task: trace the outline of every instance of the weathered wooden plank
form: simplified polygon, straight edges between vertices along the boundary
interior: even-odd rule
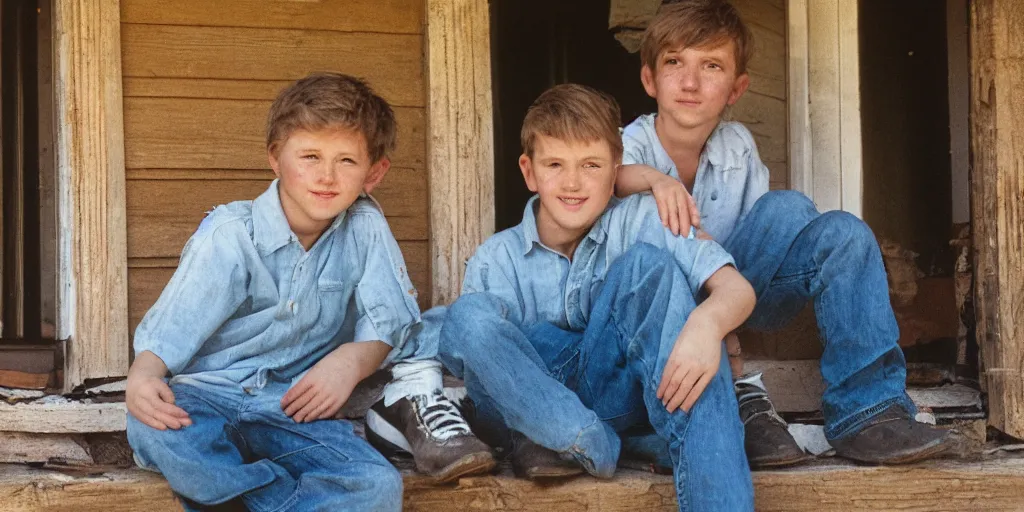
[[[148,77],[125,77],[124,82],[124,97],[165,97],[223,99],[258,100],[272,101],[276,95],[293,81],[287,80],[246,80]],[[394,107],[425,107],[425,93],[418,91],[405,87],[396,92],[371,84],[380,95]]]
[[[430,175],[431,229],[432,304],[449,303],[459,296],[465,263],[481,242],[494,232],[494,175],[489,23],[489,9],[487,0],[427,0],[428,102],[430,110],[428,154]]]
[[[258,169],[268,167],[265,140],[265,124],[270,101],[249,100],[245,101],[177,98],[125,98],[124,105],[125,160],[127,168]],[[398,147],[392,157],[393,166],[426,169],[425,144],[426,111],[421,108],[401,108],[394,108],[398,125]]]
[[[347,31],[416,34],[423,32],[423,0],[233,0],[229,2],[211,2],[207,0],[122,0],[121,21],[127,23],[266,28],[289,28],[309,30]]]
[[[71,389],[88,379],[124,375],[128,369],[126,243],[124,137],[121,80],[108,78],[121,76],[121,48],[118,0],[57,0],[55,9],[57,121],[59,190],[58,209],[60,228],[60,270],[58,339],[68,339],[64,388]]]
[[[219,205],[236,200],[256,197],[265,190],[270,180],[129,180],[127,198],[128,226],[128,258],[143,258],[177,257],[185,243],[209,210]],[[381,203],[394,236],[399,240],[424,240],[428,239],[426,181],[423,171],[407,169],[394,169],[394,178],[407,177],[407,180],[388,180],[374,193],[374,197]]]
[[[422,105],[424,100],[423,65],[423,37],[419,35],[399,35],[217,27],[143,25],[125,24],[123,28],[124,77],[144,77],[249,80],[295,80],[313,71],[338,71],[364,78],[385,97],[403,105]]]
[[[158,474],[138,469],[105,471],[98,475],[86,476],[74,476],[52,471],[38,470],[16,465],[4,465],[0,471],[0,500],[8,511],[91,512],[129,512],[144,510],[149,512],[178,511],[183,510],[166,481]]]
[[[825,388],[819,369],[819,360],[772,361],[754,360],[745,362],[744,368],[745,372],[763,372],[763,380],[777,409],[781,412],[809,412],[821,410],[821,398]],[[962,385],[946,385],[934,387],[910,387],[907,392],[917,406],[928,408],[981,408],[981,399],[978,391]]]
[[[64,463],[79,465],[92,464],[93,459],[81,443],[71,436],[60,434],[29,434],[18,432],[0,432],[0,463],[43,463],[54,460]]]
[[[911,466],[883,467],[852,466],[836,462],[804,466],[796,469],[754,472],[755,506],[758,511],[855,511],[862,510],[961,511],[1016,510],[1024,497],[1024,461],[1018,457],[975,462],[935,462]],[[404,510],[427,512],[455,510],[585,511],[677,510],[672,477],[620,469],[614,479],[601,481],[585,476],[546,486],[514,478],[506,471],[496,476],[461,479],[457,486],[432,486],[425,478],[405,472]],[[99,512],[141,510],[156,512],[181,510],[165,480],[157,474],[138,469],[119,469],[88,476],[75,476],[17,466],[1,466],[0,471],[0,497],[8,510]]]
[[[751,92],[747,92],[730,111],[729,117],[744,124],[754,136],[762,161],[785,162],[787,158],[786,152],[787,148],[786,102],[778,99]],[[773,180],[785,179],[785,176],[772,176]]]
[[[0,431],[30,432],[37,433],[80,433],[125,431],[127,410],[124,402],[86,404],[77,402],[61,403],[21,403],[13,405],[0,402]]]
[[[130,332],[133,333],[143,316],[156,300],[173,273],[177,263],[177,259],[152,259],[136,258],[128,261],[129,302],[128,307]],[[422,241],[399,242],[399,246],[405,260],[410,279],[418,292],[419,306],[425,309],[429,304],[431,294],[430,290],[429,251],[428,242]],[[149,262],[157,262],[150,266]]]
[[[990,408],[989,423],[1014,437],[1024,438],[1024,283],[1024,133],[1024,104],[1020,100],[1020,91],[1024,89],[1024,4],[1011,0],[979,0],[971,2],[971,145],[973,158],[971,192],[973,243],[975,263],[975,306],[977,314],[977,338],[981,347]]]

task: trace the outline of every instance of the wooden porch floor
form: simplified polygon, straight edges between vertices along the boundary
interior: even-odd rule
[[[863,467],[835,461],[824,461],[794,469],[754,472],[757,509],[763,511],[825,511],[858,510],[947,511],[1024,510],[1024,456],[1009,455],[977,461],[949,460],[902,467]],[[437,488],[421,477],[406,471],[405,511],[507,510],[526,511],[675,511],[674,491],[670,477],[623,469],[609,482],[582,476],[560,484],[543,486],[513,478],[507,468],[493,476],[465,478],[457,484]],[[74,474],[15,465],[0,465],[0,508],[7,511],[46,511],[105,512],[134,511],[156,512],[181,510],[165,480],[158,475],[137,469],[84,470]]]

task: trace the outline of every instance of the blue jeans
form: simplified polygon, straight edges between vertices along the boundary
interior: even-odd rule
[[[822,400],[827,439],[835,440],[856,433],[874,416],[892,404],[899,403],[913,413],[915,408],[905,391],[906,363],[898,343],[898,327],[890,302],[887,278],[877,241],[867,224],[848,213],[839,211],[819,213],[807,197],[796,191],[775,191],[760,197],[723,247],[734,257],[738,268],[754,287],[759,301],[746,326],[759,330],[772,330],[786,325],[812,299],[824,350],[820,365],[826,389]]]
[[[593,446],[580,443],[597,422],[620,432],[636,425],[650,424],[669,447],[680,510],[721,511],[753,510],[753,489],[743,445],[743,433],[724,350],[720,370],[688,413],[679,410],[670,414],[655,395],[664,366],[680,332],[695,303],[681,269],[669,253],[640,243],[614,262],[592,307],[585,332],[569,332],[551,324],[519,325],[508,319],[506,305],[497,297],[484,293],[464,295],[451,306],[440,337],[440,359],[455,375],[463,379],[483,421],[491,423],[488,430],[496,431],[505,427],[520,432],[542,446],[562,453],[578,450],[596,458],[618,459],[618,444],[613,453],[595,453]]]
[[[127,429],[128,439],[141,466],[161,472],[179,495],[200,505],[221,504],[239,496],[251,511],[306,510],[398,511],[402,504],[402,480],[395,468],[364,440],[355,435],[350,422],[331,419],[298,424],[282,412],[279,402],[289,383],[271,380],[261,389],[213,385],[180,377],[171,382],[176,404],[190,414],[193,424],[180,430],[155,430],[129,415]]]

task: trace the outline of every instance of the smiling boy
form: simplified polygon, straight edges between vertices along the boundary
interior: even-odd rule
[[[762,331],[784,327],[809,301],[813,302],[824,349],[820,369],[827,388],[822,399],[827,437],[840,456],[872,463],[908,463],[937,455],[948,448],[950,439],[946,431],[914,421],[915,407],[905,392],[906,360],[897,344],[898,329],[889,300],[887,279],[877,243],[866,223],[843,211],[820,213],[806,196],[794,191],[768,191],[768,170],[760,159],[751,133],[740,123],[722,121],[723,113],[742,96],[751,82],[747,70],[754,42],[734,7],[723,0],[684,0],[663,6],[646,31],[641,44],[641,80],[646,93],[657,100],[658,113],[639,117],[623,130],[624,163],[616,186],[620,195],[653,190],[663,223],[677,233],[688,231],[691,222],[724,246],[757,293],[757,306],[745,326]],[[788,465],[806,459],[775,410],[758,375],[737,375],[736,387],[748,458],[754,467]]]
[[[489,238],[469,261],[461,297],[449,308],[440,333],[440,358],[455,375],[463,378],[485,430],[512,438],[512,464],[525,477],[563,476],[584,470],[601,478],[613,475],[620,450],[619,432],[648,424],[670,446],[679,510],[753,510],[752,481],[742,447],[742,427],[735,413],[736,402],[723,353],[722,337],[741,323],[754,305],[753,291],[732,265],[732,259],[715,242],[675,236],[660,223],[653,197],[639,194],[618,202],[612,195],[621,154],[620,111],[612,98],[588,88],[571,84],[557,86],[543,93],[528,110],[521,132],[523,152],[519,162],[526,184],[536,194],[525,207],[522,223]]]
[[[249,510],[400,510],[403,483],[396,469],[354,432],[351,423],[333,419],[358,382],[377,370],[386,359],[417,360],[413,346],[404,343],[408,330],[419,321],[419,311],[402,256],[379,207],[367,196],[388,172],[397,129],[391,107],[358,79],[332,72],[309,75],[283,90],[270,109],[266,151],[277,179],[254,201],[236,201],[211,211],[185,246],[179,266],[159,298],[140,323],[134,338],[136,357],[129,372],[126,397],[129,414],[127,434],[140,466],[160,471],[189,507],[221,504],[239,496]],[[456,461],[468,453],[475,456],[471,469],[488,469],[494,464],[487,447],[475,439],[458,416],[464,431],[447,444]]]

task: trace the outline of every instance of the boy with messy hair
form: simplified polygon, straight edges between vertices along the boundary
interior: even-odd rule
[[[388,360],[404,361],[429,375],[418,382],[440,382],[439,365],[419,356],[405,338],[420,316],[401,253],[377,204],[367,196],[390,170],[388,155],[395,147],[396,124],[391,107],[358,79],[335,73],[317,73],[296,82],[281,92],[270,109],[267,140],[268,160],[277,178],[255,201],[237,201],[212,210],[185,246],[179,266],[162,294],[138,326],[134,340],[136,355],[127,383],[128,438],[140,466],[160,471],[189,507],[216,505],[239,497],[249,510],[399,510],[402,503],[402,480],[395,468],[354,432],[351,423],[333,419],[358,383]],[[462,430],[443,439],[450,459],[436,465],[455,464],[454,473],[489,469],[494,464],[486,445],[473,438],[457,410],[434,389],[395,382],[400,399],[450,407]]]
[[[622,150],[619,132],[620,112],[613,98],[586,87],[570,84],[550,88],[529,107],[521,132],[523,153],[518,162],[528,188],[537,194],[527,203],[521,224],[490,237],[468,262],[462,296],[450,306],[440,331],[440,360],[464,382],[477,411],[477,424],[501,444],[511,443],[512,466],[520,476],[539,478],[569,475],[583,471],[599,477],[611,477],[622,447],[619,435],[639,426],[652,426],[669,447],[680,510],[753,510],[752,480],[742,448],[742,427],[735,413],[736,402],[723,351],[723,336],[741,324],[754,306],[753,290],[732,265],[732,258],[715,242],[675,236],[659,222],[656,204],[650,195],[634,195],[620,201],[612,197]]]
[[[657,200],[662,222],[675,233],[686,232],[693,225],[724,246],[757,293],[757,306],[745,325],[758,330],[777,329],[788,323],[808,302],[813,300],[824,351],[820,369],[827,388],[822,399],[826,437],[840,456],[869,463],[908,463],[934,456],[949,448],[947,432],[915,421],[915,406],[905,392],[906,362],[897,342],[898,328],[889,300],[887,280],[877,241],[866,224],[846,211],[819,212],[807,197],[795,191],[768,191],[769,175],[749,131],[741,123],[722,121],[723,113],[740,98],[750,84],[746,69],[753,49],[752,37],[733,6],[722,0],[684,0],[664,5],[648,27],[641,42],[641,80],[646,92],[657,101],[658,113],[639,117],[625,128],[623,165],[616,184],[619,196],[651,190]],[[807,459],[772,406],[759,374],[743,375],[741,359],[734,376],[748,459],[753,467],[790,465]],[[738,341],[730,347],[730,355],[739,355]]]

